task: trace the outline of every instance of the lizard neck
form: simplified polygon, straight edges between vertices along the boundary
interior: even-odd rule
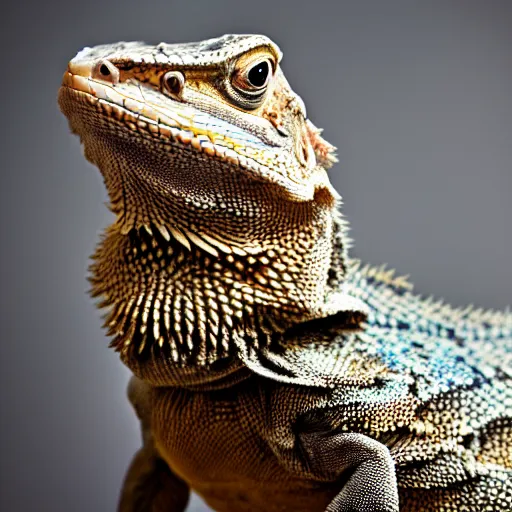
[[[297,207],[306,210],[288,217],[293,220],[282,224],[279,238],[258,253],[245,255],[232,253],[214,256],[194,244],[188,249],[176,239],[164,236],[156,226],[132,230],[124,235],[116,224],[108,228],[94,255],[91,270],[92,295],[103,298],[99,306],[110,308],[105,322],[113,339],[112,344],[132,371],[142,365],[154,366],[156,362],[164,360],[175,369],[210,368],[223,361],[236,359],[237,351],[267,346],[274,334],[281,333],[298,323],[324,317],[337,312],[345,306],[338,301],[329,301],[334,273],[330,266],[335,262],[338,274],[343,271],[338,256],[333,259],[333,247],[336,243],[336,230],[332,212],[313,203],[297,203]],[[301,229],[293,222],[294,218],[301,219]]]

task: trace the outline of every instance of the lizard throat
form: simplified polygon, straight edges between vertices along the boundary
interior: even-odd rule
[[[165,365],[165,377],[159,376],[158,385],[182,384],[183,373],[195,368],[199,373],[207,369],[208,378],[212,378],[212,368],[224,361],[235,360],[241,352],[258,351],[272,344],[272,339],[298,323],[328,316],[346,308],[350,318],[362,319],[359,305],[338,299],[329,300],[330,287],[328,283],[332,238],[328,237],[323,261],[319,266],[317,253],[310,259],[306,253],[299,255],[294,262],[284,251],[272,250],[256,256],[227,255],[222,258],[214,258],[198,248],[187,249],[173,239],[167,241],[155,228],[151,234],[145,230],[135,230],[124,236],[114,225],[108,229],[93,258],[91,272],[92,296],[101,298],[99,306],[108,308],[105,325],[112,340],[111,345],[133,371],[147,377],[152,375],[144,368]]]

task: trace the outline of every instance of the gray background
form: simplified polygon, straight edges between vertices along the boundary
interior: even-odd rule
[[[1,234],[1,454],[0,509],[12,512],[45,511],[113,511],[124,471],[139,442],[138,426],[125,398],[127,372],[107,346],[98,314],[84,292],[87,261],[101,227],[110,221],[99,173],[82,159],[78,141],[68,133],[67,123],[56,107],[56,93],[67,61],[82,46],[125,39],[180,41],[201,39],[229,32],[263,32],[275,39],[284,52],[283,66],[290,82],[305,101],[311,118],[338,148],[341,162],[330,175],[345,199],[345,212],[352,223],[357,255],[373,263],[385,262],[413,276],[418,292],[443,296],[457,305],[472,302],[485,307],[503,307],[511,303],[512,205],[512,1],[359,1],[348,2],[294,1],[161,1],[93,0],[76,2],[18,2],[3,11],[1,104],[2,113]],[[205,510],[197,500],[190,509]]]

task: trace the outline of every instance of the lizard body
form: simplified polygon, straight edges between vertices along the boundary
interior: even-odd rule
[[[307,118],[304,104],[289,86],[278,65],[282,55],[276,45],[263,36],[226,36],[197,43],[152,46],[139,43],[121,43],[84,49],[69,64],[59,96],[60,107],[84,145],[85,156],[101,169],[116,219],[99,244],[91,269],[92,292],[108,310],[106,322],[113,346],[134,374],[128,393],[142,424],[144,444],[128,471],[119,506],[121,511],[184,510],[192,487],[216,510],[443,511],[512,510],[512,316],[508,313],[461,310],[414,295],[407,281],[385,270],[362,265],[348,257],[347,223],[339,212],[340,200],[325,171],[335,162],[334,149]]]

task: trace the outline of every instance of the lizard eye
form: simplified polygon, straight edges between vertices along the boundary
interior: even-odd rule
[[[236,64],[232,73],[230,79],[225,88],[227,93],[236,104],[242,108],[249,110],[255,109],[261,105],[263,101],[275,66],[272,60],[268,57],[261,58],[261,56],[256,60],[253,55],[250,59],[243,56]]]
[[[169,71],[163,75],[162,80],[162,84],[167,93],[173,98],[178,99],[181,97],[185,83],[185,79],[182,73],[178,71]]]
[[[268,58],[236,69],[232,78],[232,86],[241,91],[247,93],[257,93],[261,94],[268,83],[271,73],[272,66]]]
[[[268,61],[264,61],[259,63],[252,67],[247,74],[248,83],[254,87],[259,88],[265,86],[268,80],[270,67]]]

